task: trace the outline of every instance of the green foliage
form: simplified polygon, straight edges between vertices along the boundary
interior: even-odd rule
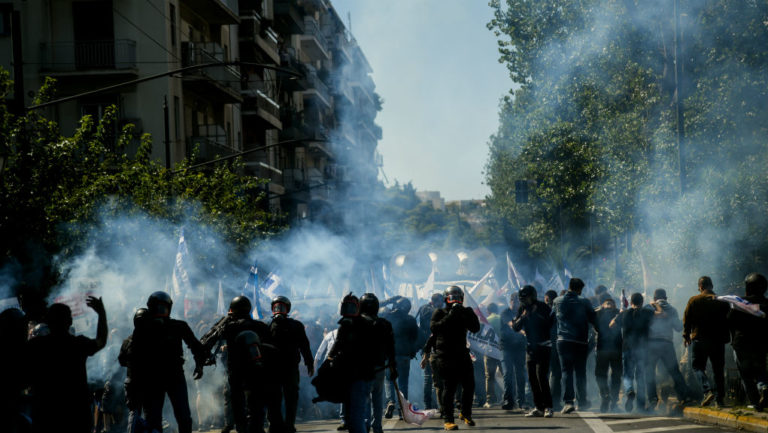
[[[516,88],[502,102],[499,131],[490,139],[490,155],[485,174],[492,193],[488,200],[491,217],[512,226],[534,257],[586,258],[584,245],[605,257],[616,239],[633,232],[636,242],[620,242],[623,251],[613,251],[630,274],[624,277],[636,283],[640,280],[637,253],[644,254],[652,273],[661,280],[672,262],[681,269],[710,273],[728,282],[761,265],[768,255],[768,229],[758,222],[768,210],[768,180],[763,173],[768,154],[768,6],[765,2],[680,2],[684,71],[676,88],[674,78],[674,19],[671,2],[628,0],[505,0],[491,0],[495,18],[487,25],[499,38],[500,62],[506,64]],[[677,90],[684,110],[683,165],[685,195],[681,196],[675,110]],[[537,185],[529,203],[515,203],[515,180],[531,180]]]
[[[150,157],[151,137],[145,134],[141,139],[136,156],[128,156],[125,150],[133,139],[133,125],[127,125],[120,131],[115,132],[117,114],[114,107],[110,107],[99,122],[85,115],[71,138],[62,136],[55,122],[48,120],[38,111],[31,111],[22,117],[9,114],[4,103],[10,84],[7,71],[0,71],[0,93],[4,101],[0,104],[2,151],[7,157],[4,170],[0,174],[0,236],[3,240],[2,260],[30,261],[42,251],[49,255],[74,253],[89,242],[90,227],[101,223],[110,216],[137,215],[168,223],[171,230],[182,224],[192,222],[212,229],[237,248],[243,249],[277,228],[269,225],[259,203],[263,196],[260,180],[241,174],[241,161],[218,165],[206,171],[191,170],[189,161],[184,161],[172,172]],[[52,98],[55,82],[49,78],[40,91],[35,104]]]

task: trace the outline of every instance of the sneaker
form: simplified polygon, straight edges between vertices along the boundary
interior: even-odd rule
[[[505,410],[513,410],[514,408],[514,404],[510,402],[504,402],[501,406],[502,409]]]
[[[450,422],[446,422],[445,424],[444,422],[444,429],[448,431],[454,430],[458,430],[458,425],[454,423]]]
[[[702,401],[701,402],[701,406],[704,407],[709,406],[715,398],[715,394],[711,391],[707,391]]]
[[[552,418],[553,416],[553,409],[551,408],[546,408],[544,412],[544,417],[547,418]]]
[[[537,408],[535,408],[526,414],[525,413],[525,417],[542,417],[544,416],[544,412],[543,412]]]
[[[625,408],[625,412],[630,413],[632,413],[635,396],[636,394],[634,390],[631,390],[627,392],[626,397]]]
[[[493,406],[489,403],[487,402],[481,407],[486,408],[490,408]]]
[[[388,403],[384,414],[384,418],[389,419],[391,419],[393,415],[395,408],[395,407],[394,403],[390,402],[391,403]]]
[[[568,403],[567,405],[566,403],[561,411],[562,414],[569,414],[575,411],[575,406],[572,404]]]
[[[459,419],[464,421],[465,423],[466,424],[470,426],[475,426],[476,425],[474,421],[470,418],[472,417],[465,416],[464,414],[460,413],[459,415]]]
[[[336,430],[339,431],[344,431],[348,430],[348,426],[344,423],[341,423],[337,428]]]

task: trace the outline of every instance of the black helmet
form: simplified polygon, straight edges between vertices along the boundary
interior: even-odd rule
[[[371,316],[377,316],[379,308],[379,301],[376,295],[372,293],[366,293],[359,299],[360,309],[360,313],[365,314]]]
[[[535,298],[537,294],[535,287],[531,285],[524,285],[519,291],[519,298],[526,298],[532,296]]]
[[[412,306],[410,300],[404,297],[401,297],[396,300],[394,307],[394,310],[407,314],[410,312]]]
[[[287,297],[283,296],[278,296],[273,298],[271,302],[271,309],[273,316],[279,314],[287,315],[290,311],[291,307],[291,302]]]
[[[250,300],[245,296],[237,296],[230,301],[229,311],[232,315],[241,316],[246,316],[250,315],[252,310],[252,306]]]
[[[236,347],[234,349],[238,350],[241,360],[251,362],[256,362],[261,359],[260,340],[257,334],[254,331],[246,330],[239,333],[236,337],[234,342]]]
[[[136,310],[134,314],[133,321],[134,327],[140,327],[145,318],[149,317],[149,312],[147,308],[142,307],[137,309]]]
[[[354,317],[359,315],[360,311],[360,304],[358,298],[351,292],[342,299],[340,306],[340,315],[344,317]]]
[[[156,291],[149,296],[147,303],[147,307],[150,313],[154,317],[169,317],[173,303],[169,294],[163,291]]]
[[[444,298],[443,294],[439,293],[433,293],[431,297],[431,304],[436,307],[437,307],[441,306],[444,302]]]
[[[445,290],[444,295],[445,300],[446,304],[455,304],[453,303],[463,304],[464,296],[463,291],[460,287],[456,286],[450,286]]]

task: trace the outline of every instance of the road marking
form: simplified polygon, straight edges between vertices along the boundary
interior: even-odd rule
[[[637,423],[644,422],[659,421],[663,421],[676,420],[675,418],[665,417],[647,417],[643,418],[639,418],[625,419],[613,420],[609,418],[604,420],[605,423],[612,426],[615,425]]]
[[[591,412],[585,412],[577,411],[578,416],[581,418],[594,433],[613,433],[613,430],[604,422],[598,417],[598,414]]]
[[[633,430],[629,430],[620,432],[621,433],[653,433],[680,430],[698,429],[707,428],[707,426],[699,425],[694,425],[688,424],[690,425],[666,426],[653,428]]]

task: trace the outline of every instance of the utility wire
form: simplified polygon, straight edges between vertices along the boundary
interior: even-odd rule
[[[172,56],[178,60],[180,60],[178,56],[173,52],[167,49],[166,46],[158,41],[124,15],[120,12],[117,8],[113,7],[113,11],[124,20],[135,28],[141,33],[153,42],[162,49]]]

